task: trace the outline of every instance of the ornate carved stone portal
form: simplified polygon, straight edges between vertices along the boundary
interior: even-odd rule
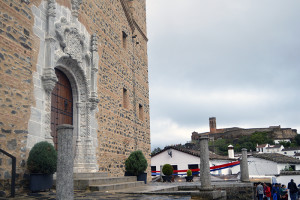
[[[74,155],[74,172],[89,172],[98,171],[95,150],[97,143],[97,134],[96,132],[97,124],[91,124],[91,121],[95,122],[95,114],[99,100],[97,96],[97,86],[96,82],[97,78],[98,63],[99,59],[98,54],[97,36],[89,34],[84,26],[78,20],[78,12],[82,0],[72,0],[72,11],[59,5],[53,0],[49,0],[41,3],[47,8],[45,38],[40,38],[41,42],[44,46],[45,58],[41,61],[40,71],[42,72],[41,77],[44,95],[42,109],[42,121],[40,125],[42,133],[32,131],[29,135],[29,140],[31,140],[27,146],[30,148],[40,137],[52,142],[52,138],[50,133],[51,99],[51,93],[57,81],[54,69],[56,68],[63,72],[70,81],[72,90],[74,104],[73,109],[73,115],[74,135],[73,139]],[[63,8],[66,12],[60,12]]]

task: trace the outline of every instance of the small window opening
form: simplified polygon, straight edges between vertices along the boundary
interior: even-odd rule
[[[122,32],[122,40],[123,48],[126,49],[127,39],[128,35],[123,31]]]
[[[123,107],[127,109],[128,109],[129,104],[129,100],[128,93],[127,89],[123,88]]]
[[[295,171],[296,167],[295,165],[290,165],[290,168],[293,170],[291,171]]]
[[[140,103],[139,106],[139,119],[142,120],[144,119],[143,114],[144,110],[143,112],[143,107]]]
[[[151,174],[152,176],[156,176],[156,166],[151,166]]]

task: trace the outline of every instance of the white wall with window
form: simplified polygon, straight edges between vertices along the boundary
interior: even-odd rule
[[[156,171],[160,171],[160,166],[165,164],[169,164],[177,167],[178,170],[183,170],[199,168],[200,164],[200,157],[198,156],[192,155],[188,153],[184,152],[174,149],[170,148],[170,149],[162,151],[162,152],[157,154],[151,158],[151,167],[152,169],[156,169]],[[210,166],[213,166],[225,164],[232,162],[232,160],[225,160],[211,159],[210,162]],[[227,174],[231,174],[232,170],[230,169],[224,169],[216,171],[210,173],[217,175],[223,174],[223,175]],[[186,172],[179,172],[179,174],[183,174]],[[235,170],[235,171],[239,171],[240,170]],[[239,169],[239,166],[237,166],[238,168]]]

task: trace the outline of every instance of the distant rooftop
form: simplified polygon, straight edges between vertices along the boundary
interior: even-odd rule
[[[253,154],[253,157],[259,158],[272,161],[274,162],[281,163],[298,164],[300,164],[300,160],[299,160],[295,158],[291,157],[276,153],[256,153],[258,154]]]
[[[183,152],[184,153],[186,153],[194,156],[201,157],[199,149],[197,152],[197,150],[193,150],[182,147],[174,146],[168,146],[166,147],[162,150],[151,156],[152,157],[153,157],[167,150],[172,149]],[[214,160],[236,160],[238,159],[233,159],[229,158],[226,156],[224,156],[218,155],[212,152],[209,152],[209,159]]]

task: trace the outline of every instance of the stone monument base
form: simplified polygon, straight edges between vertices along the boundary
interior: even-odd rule
[[[191,194],[192,198],[190,199],[197,200],[225,200],[227,199],[226,192],[227,191],[214,190],[216,191],[201,191],[198,193],[193,193]]]

